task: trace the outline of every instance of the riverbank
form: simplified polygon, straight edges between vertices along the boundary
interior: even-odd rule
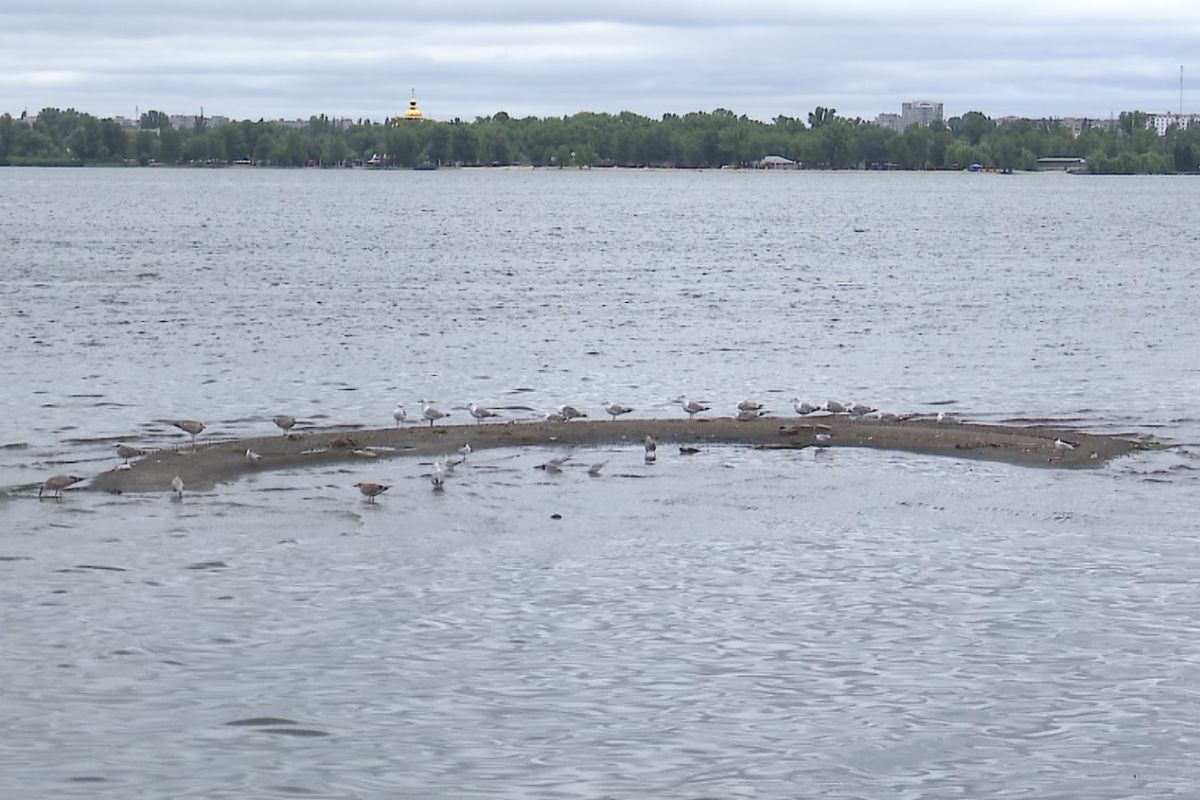
[[[524,422],[330,431],[314,430],[290,435],[237,439],[156,451],[130,464],[128,469],[113,469],[91,479],[88,489],[115,493],[170,491],[172,478],[178,475],[189,489],[206,491],[249,473],[320,466],[332,463],[406,456],[432,458],[454,455],[458,447],[469,443],[473,451],[513,447],[593,447],[626,444],[640,453],[646,435],[657,439],[662,459],[682,445],[722,445],[772,449],[800,449],[808,447],[859,447],[1003,462],[1026,467],[1096,468],[1143,446],[1129,438],[1047,428],[921,421],[892,421],[830,416],[818,418],[761,418],[743,422],[728,418],[704,419],[581,421],[562,423]],[[1073,450],[1055,445],[1057,437],[1073,442]],[[259,455],[255,461],[246,456],[247,449]]]

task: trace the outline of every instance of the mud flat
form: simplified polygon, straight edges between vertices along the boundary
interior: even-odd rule
[[[658,440],[660,459],[671,455],[671,446],[715,444],[770,449],[799,449],[807,447],[861,447],[997,461],[1029,467],[1094,468],[1145,446],[1133,439],[1062,429],[922,421],[890,421],[834,416],[819,418],[761,418],[742,422],[730,418],[547,422],[519,422],[331,431],[311,430],[298,434],[221,441],[156,451],[131,464],[129,469],[112,469],[93,478],[87,489],[120,493],[170,491],[172,478],[178,474],[188,489],[205,491],[249,473],[403,456],[436,457],[452,455],[466,442],[476,451],[490,448],[536,446],[566,448],[625,444],[640,451],[647,434]],[[1056,437],[1075,442],[1074,450],[1055,447]],[[246,457],[247,448],[262,456],[255,462]]]

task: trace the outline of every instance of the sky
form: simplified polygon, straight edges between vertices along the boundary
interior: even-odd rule
[[[780,114],[803,118],[817,106],[834,107],[840,116],[872,118],[911,100],[942,101],[947,119],[973,110],[993,116],[1106,118],[1123,110],[1179,111],[1182,66],[1184,112],[1200,112],[1200,2],[1080,0],[930,2],[897,0],[740,0],[557,0],[339,0],[0,0],[0,114],[69,106],[100,117],[127,116],[148,110],[247,119],[307,118],[315,114],[378,120],[403,112],[413,89],[425,115],[439,120],[472,119],[502,111],[516,117],[630,111],[651,117],[723,108],[767,122]]]

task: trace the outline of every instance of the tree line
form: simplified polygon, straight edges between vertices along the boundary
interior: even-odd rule
[[[1033,169],[1039,156],[1084,157],[1091,172],[1120,174],[1196,172],[1200,166],[1200,127],[1170,129],[1164,138],[1146,126],[1147,114],[1127,111],[1116,120],[1085,126],[1078,136],[1055,120],[1019,120],[1000,123],[977,111],[899,133],[861,119],[838,116],[835,109],[819,107],[802,118],[781,115],[766,123],[725,109],[652,118],[628,112],[616,114],[583,112],[568,116],[512,118],[503,111],[469,121],[335,121],[323,115],[312,117],[303,125],[244,120],[212,125],[201,116],[191,126],[176,128],[162,111],[145,112],[134,129],[72,109],[45,108],[32,121],[0,115],[0,165],[117,164],[304,166],[342,166],[356,164],[403,168],[426,165],[580,167],[602,166],[700,168],[753,165],[769,154],[785,156],[810,169],[963,169],[972,165],[1001,170]]]

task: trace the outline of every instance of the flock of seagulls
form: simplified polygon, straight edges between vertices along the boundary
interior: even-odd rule
[[[877,414],[876,408],[860,403],[847,403],[831,400],[819,405],[796,398],[791,399],[792,408],[799,416],[840,415],[860,417],[875,413],[883,421],[904,419],[893,414]],[[464,463],[473,450],[468,442],[457,448],[458,459],[454,460],[448,457],[436,463],[430,476],[433,489],[439,492],[444,490],[447,478],[457,465]],[[64,490],[84,480],[81,475],[59,474],[47,478],[39,487],[39,499],[46,495],[61,499]],[[762,402],[747,397],[736,404],[734,419],[741,421],[755,420],[769,413]],[[571,404],[563,404],[541,417],[544,422],[564,422],[589,417],[586,412]],[[713,409],[711,403],[680,395],[673,400],[691,419]],[[195,451],[197,438],[206,428],[204,422],[189,419],[169,420],[171,425],[189,435],[191,447]],[[420,421],[429,423],[430,427],[450,416],[451,412],[439,410],[430,400],[418,400],[421,407]],[[147,455],[147,450],[125,443],[116,443],[115,450],[122,463],[115,468],[128,471],[130,459]],[[392,487],[388,484],[363,480],[355,485],[369,502],[374,503],[377,497]],[[494,410],[470,401],[466,409],[477,424],[502,417]],[[292,432],[298,421],[294,416],[282,414],[272,417],[272,422],[289,438],[298,439],[301,434]],[[602,406],[612,420],[633,412],[635,407],[605,400]],[[548,461],[535,467],[550,473],[560,473],[571,458],[570,454]],[[655,463],[657,456],[657,443],[653,437],[646,436],[643,443],[645,464]],[[405,405],[399,402],[392,411],[392,417],[397,428],[409,420]],[[1064,453],[1075,449],[1079,444],[1059,437],[1053,440],[1054,450]],[[177,474],[170,482],[175,498],[182,498],[184,486],[181,478]],[[259,463],[263,456],[249,448],[243,453],[248,462]],[[606,461],[589,466],[588,476],[599,477]],[[832,440],[829,431],[815,433],[817,443],[824,444]],[[935,420],[940,423],[955,421],[940,411]],[[358,449],[351,452],[375,456],[373,452]]]

